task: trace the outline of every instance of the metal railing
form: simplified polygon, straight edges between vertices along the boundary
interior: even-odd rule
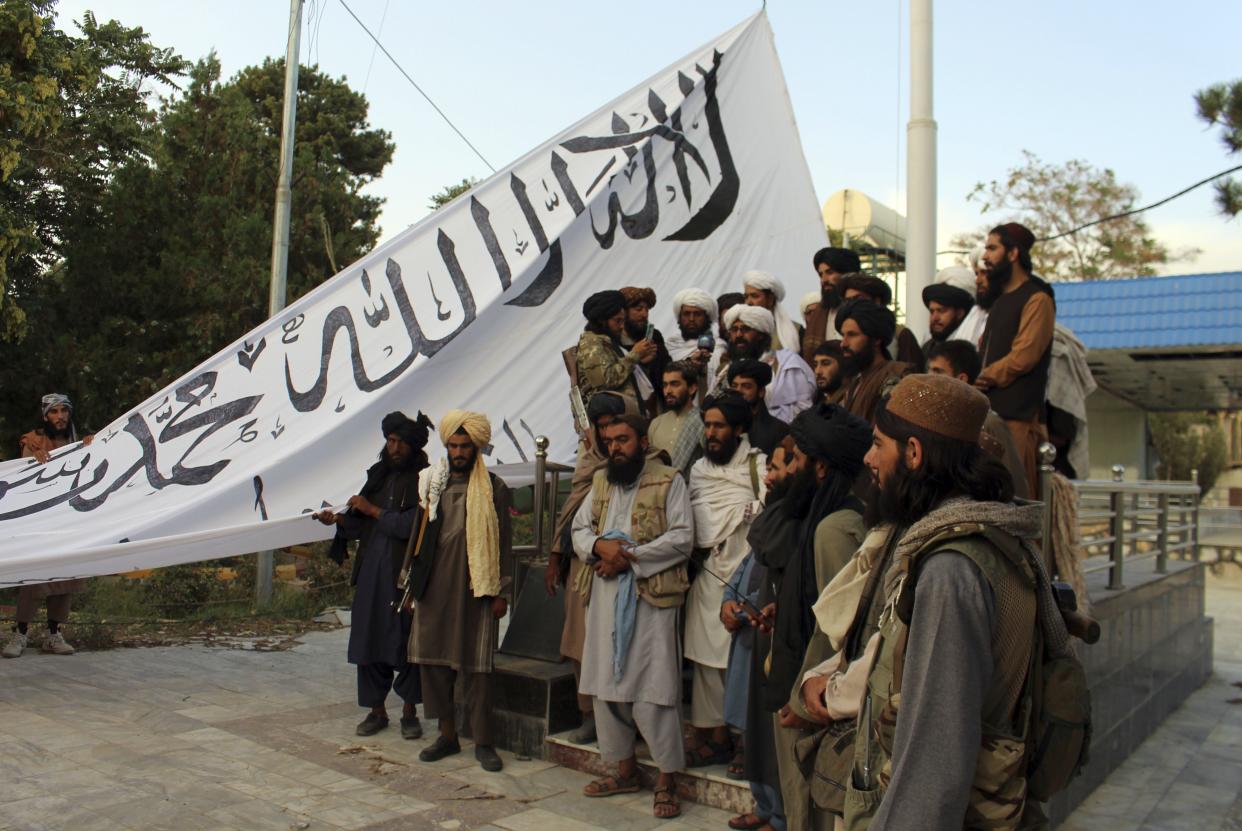
[[[1155,559],[1156,572],[1166,573],[1170,555],[1185,559],[1198,559],[1200,519],[1200,489],[1195,481],[1151,481],[1125,482],[1123,465],[1114,465],[1112,480],[1080,480],[1072,482],[1079,497],[1079,524],[1082,546],[1088,555],[1083,567],[1084,574],[1108,570],[1109,574],[1108,589],[1113,590],[1124,588],[1125,564]],[[1048,485],[1044,483],[1045,504],[1049,504]],[[1049,536],[1047,531],[1050,513],[1046,512],[1045,539]],[[1049,444],[1041,447],[1041,456],[1045,448],[1052,450]],[[1046,459],[1046,467],[1051,468],[1051,458]]]

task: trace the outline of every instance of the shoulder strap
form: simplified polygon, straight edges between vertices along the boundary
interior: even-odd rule
[[[865,632],[876,592],[881,583],[897,544],[904,529],[894,528],[884,546],[882,553],[876,560],[866,580],[859,603],[847,634],[843,649],[846,660],[856,660],[862,653],[865,646]]]
[[[749,456],[749,471],[752,490],[755,498],[758,499],[760,494],[760,481],[757,468],[757,457],[753,452]]]

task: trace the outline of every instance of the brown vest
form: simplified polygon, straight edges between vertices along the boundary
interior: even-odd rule
[[[1008,355],[1019,329],[1023,311],[1028,301],[1044,290],[1032,278],[1027,283],[997,299],[990,310],[982,339],[982,363],[985,368]],[[1038,362],[1032,370],[1004,388],[996,387],[988,392],[992,409],[1006,420],[1028,421],[1042,411],[1051,357],[1051,342]]]

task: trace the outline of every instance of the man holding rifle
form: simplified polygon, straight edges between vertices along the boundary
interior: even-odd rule
[[[419,666],[408,663],[406,646],[411,622],[409,610],[399,610],[399,584],[418,517],[418,475],[428,464],[424,450],[432,422],[420,412],[414,421],[400,412],[392,412],[381,421],[386,444],[378,460],[367,472],[364,488],[349,499],[344,514],[326,510],[314,514],[314,519],[337,528],[330,555],[341,564],[347,555],[346,540],[360,541],[350,577],[356,589],[352,605],[348,661],[357,666],[358,704],[371,710],[356,729],[357,736],[371,736],[389,725],[384,701],[392,688],[405,701],[400,725],[403,738],[419,739],[423,731],[415,707],[422,699]]]

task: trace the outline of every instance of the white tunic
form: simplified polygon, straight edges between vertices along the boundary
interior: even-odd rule
[[[618,703],[641,701],[663,706],[676,706],[681,698],[681,653],[677,628],[678,607],[656,608],[639,597],[633,636],[621,681],[613,682],[613,626],[617,579],[605,579],[595,574],[586,615],[586,628],[579,693]],[[689,559],[693,540],[692,516],[686,484],[679,473],[670,486],[666,502],[666,533],[636,549],[632,567],[636,577],[648,577]],[[608,511],[601,529],[631,533],[633,507],[638,492],[637,483],[627,488],[611,484]],[[580,560],[589,561],[597,535],[591,521],[591,499],[589,495],[573,518],[572,534],[574,549]]]

